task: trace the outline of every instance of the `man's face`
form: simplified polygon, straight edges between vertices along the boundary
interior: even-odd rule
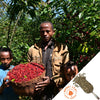
[[[54,33],[54,30],[52,28],[50,23],[43,23],[39,26],[41,27],[40,30],[40,35],[42,39],[44,42],[48,42],[50,40]]]
[[[2,66],[6,69],[10,67],[10,63],[12,60],[10,56],[9,52],[1,52],[0,55],[0,60],[2,64]]]

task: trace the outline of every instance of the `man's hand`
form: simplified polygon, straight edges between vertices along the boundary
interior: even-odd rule
[[[47,75],[46,77],[43,77],[43,81],[36,84],[35,89],[36,91],[40,91],[44,90],[44,88],[50,84],[50,79]]]

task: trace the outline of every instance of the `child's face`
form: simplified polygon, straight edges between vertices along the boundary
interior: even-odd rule
[[[65,77],[67,81],[68,82],[73,79],[76,74],[75,71],[70,68],[66,69],[68,70],[65,69],[64,71]]]
[[[12,58],[10,56],[9,52],[1,52],[0,55],[0,60],[2,64],[2,66],[6,69],[10,67],[10,62],[11,64]]]

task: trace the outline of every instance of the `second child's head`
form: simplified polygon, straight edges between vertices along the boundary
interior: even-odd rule
[[[69,61],[69,62],[65,64],[64,69],[64,73],[66,81],[68,82],[72,79],[73,79],[76,74],[78,73],[78,69],[77,65],[75,65],[73,61]]]
[[[10,48],[4,48],[6,47],[0,49],[0,59],[1,65],[5,68],[3,69],[8,69],[10,66],[10,64],[13,58],[12,54],[12,50],[11,52]]]

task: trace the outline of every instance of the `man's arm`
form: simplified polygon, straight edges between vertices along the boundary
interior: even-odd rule
[[[63,49],[64,47],[63,52],[63,64],[67,63],[69,60],[69,53],[67,45],[64,45]]]
[[[27,54],[28,63],[29,62],[31,62],[31,53],[32,51],[30,47]]]

